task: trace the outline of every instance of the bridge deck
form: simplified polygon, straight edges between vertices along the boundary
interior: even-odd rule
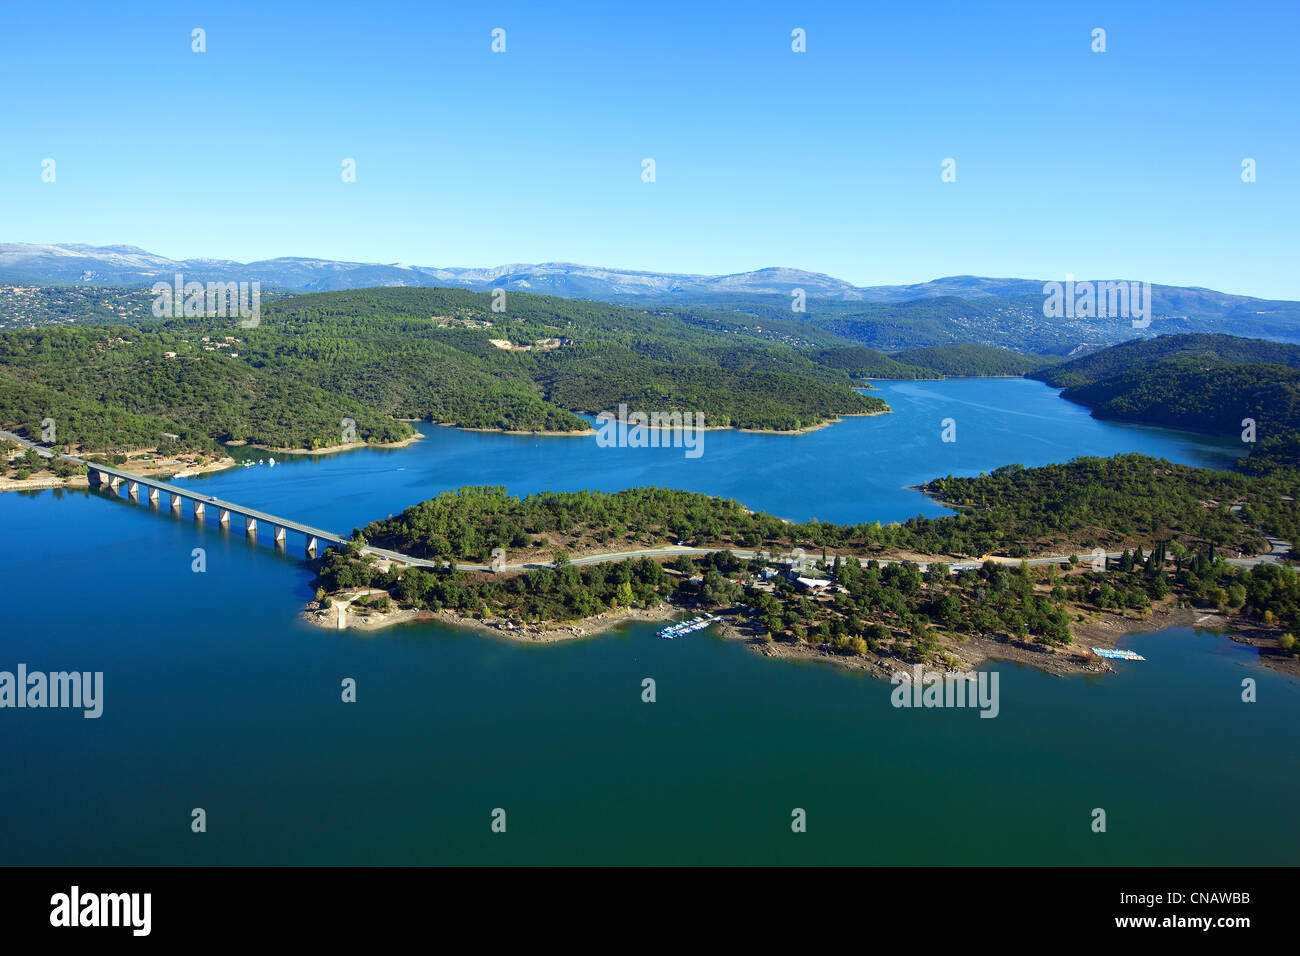
[[[349,540],[346,536],[320,529],[289,519],[203,494],[156,479],[138,475],[109,466],[70,457],[67,460],[84,465],[89,469],[173,494],[204,504],[227,510],[263,522],[288,529],[332,543],[343,544]]]
[[[331,544],[346,545],[351,539],[347,536],[320,529],[289,519],[203,494],[156,479],[138,475],[113,467],[70,456],[61,456],[67,460],[101,473],[177,495],[190,500],[252,518],[259,522],[284,528]],[[445,566],[442,560],[428,560],[373,546],[361,548],[363,554],[370,554],[410,566],[436,569]],[[463,565],[466,570],[487,570],[487,566]]]

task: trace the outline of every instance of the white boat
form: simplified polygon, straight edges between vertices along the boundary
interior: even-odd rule
[[[698,616],[690,620],[666,626],[659,633],[660,638],[671,639],[698,631],[720,619],[710,614],[702,617]]]

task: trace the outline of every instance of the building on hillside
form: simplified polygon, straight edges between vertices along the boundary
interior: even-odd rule
[[[816,592],[820,591],[828,587],[832,583],[826,579],[797,576],[793,579],[796,583],[811,591]]]

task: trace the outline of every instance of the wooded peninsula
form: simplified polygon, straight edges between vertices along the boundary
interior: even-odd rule
[[[1269,538],[1293,534],[1294,473],[1260,478],[1177,465],[1138,454],[1028,469],[1015,465],[976,478],[939,478],[925,487],[962,509],[957,515],[885,525],[793,524],[722,498],[659,488],[511,496],[501,487],[472,487],[446,493],[356,531],[348,549],[327,551],[319,567],[317,608],[324,610],[339,596],[365,592],[364,606],[448,613],[514,632],[665,604],[725,613],[758,646],[780,646],[848,661],[886,660],[955,666],[975,654],[1026,652],[1028,661],[1058,670],[1085,669],[1096,662],[1072,646],[1103,615],[1149,616],[1154,612],[1197,609],[1260,637],[1264,654],[1292,662],[1300,616],[1300,576],[1289,567],[1247,558],[1270,550]],[[364,544],[447,562],[441,571],[400,567],[360,553]],[[494,548],[508,558],[501,570],[463,570],[459,564],[491,561]],[[640,551],[658,553],[603,561],[599,555]],[[1144,501],[1143,515],[1134,517],[1134,500]]]

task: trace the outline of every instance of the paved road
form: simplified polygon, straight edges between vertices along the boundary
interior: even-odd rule
[[[61,457],[76,463],[82,464],[103,474],[117,477],[129,482],[134,482],[204,504],[227,510],[262,522],[296,531],[332,543],[345,544],[349,537],[330,531],[316,528],[288,519],[211,496],[200,494],[188,488],[174,485],[157,479],[141,476],[111,466],[90,462],[67,455]]]
[[[257,521],[289,529],[331,544],[345,545],[350,536],[316,528],[288,519],[194,492],[188,489],[68,455],[59,455],[64,459],[128,481],[134,481],[253,518]],[[572,558],[570,564],[587,565],[646,557],[669,557],[681,554],[702,555],[718,550],[677,545],[644,550],[611,552]],[[1252,567],[1262,563],[1278,564],[1291,548],[1290,543],[1266,535],[1271,548],[1270,554],[1250,557],[1227,558],[1228,563],[1243,567]],[[362,552],[411,566],[437,569],[447,565],[442,559],[424,559],[373,546],[366,546]],[[0,430],[0,437],[8,438],[49,459],[55,456],[51,450],[11,432]],[[503,563],[497,571],[514,571],[554,567],[550,561],[518,564]],[[1069,555],[1031,557],[1027,563],[1036,566],[1068,562]],[[947,562],[953,571],[980,568],[982,561],[955,560]],[[458,563],[458,569],[470,571],[492,571],[491,564]],[[741,559],[752,559],[757,554],[771,555],[767,552],[733,549],[732,553]],[[995,556],[990,559],[1000,564],[1019,565],[1023,559]],[[1081,562],[1093,561],[1094,555],[1080,556]],[[1121,552],[1109,552],[1107,558],[1120,558]],[[810,567],[815,563],[816,558],[804,555]],[[894,564],[897,560],[880,560],[880,564]],[[928,563],[918,563],[922,571],[928,568]],[[1232,510],[1239,511],[1241,506],[1235,505]]]
[[[7,438],[27,448],[35,450],[41,456],[47,458],[53,458],[54,454],[52,450],[42,446],[38,445],[23,437],[11,432],[0,430],[0,438]]]
[[[679,554],[700,555],[718,552],[719,548],[701,548],[686,546],[670,546],[637,551],[610,552],[570,559],[572,565],[586,565],[618,560],[652,557],[674,556]],[[983,562],[957,559],[943,562],[948,564],[951,570],[976,569],[982,566]],[[1042,565],[1068,562],[1069,555],[1036,557],[1028,560],[1029,565]],[[526,564],[504,564],[500,570],[518,570],[554,567],[549,561]],[[730,549],[732,554],[743,559],[751,559],[758,555],[773,558],[773,552],[738,549]],[[990,560],[1002,564],[1018,566],[1022,559],[993,556]],[[488,565],[457,564],[461,570],[491,570]],[[906,559],[874,559],[883,565],[898,563]],[[810,570],[820,558],[804,555]],[[789,560],[789,554],[777,552],[774,560]],[[918,567],[923,571],[928,569],[928,562],[918,562]],[[1106,557],[1119,558],[1122,552],[1112,552]],[[864,562],[871,559],[859,556]]]
[[[135,482],[200,503],[252,518],[258,522],[284,528],[315,538],[326,544],[344,545],[349,541],[349,535],[317,528],[296,521],[204,494],[154,478],[137,475],[112,466],[91,462],[72,455],[58,455],[63,459],[129,482]],[[444,562],[426,560],[375,547],[366,547],[363,552],[414,566],[432,568],[442,567]],[[11,432],[0,430],[0,437],[9,438],[47,458],[55,457],[52,451]]]
[[[701,548],[685,546],[670,546],[646,550],[611,552],[572,558],[569,563],[573,565],[586,565],[646,557],[672,557],[680,554],[701,555],[717,552],[719,548]],[[1225,558],[1228,563],[1236,566],[1251,567],[1261,563],[1279,563],[1282,556],[1289,552],[1290,544],[1278,539],[1268,538],[1273,549],[1270,554],[1243,558]],[[499,571],[516,571],[554,567],[551,561],[514,564],[506,563],[500,566]],[[1068,563],[1070,554],[1028,558],[1027,563],[1032,566]],[[983,565],[982,561],[951,559],[943,562],[953,571],[977,569]],[[772,553],[731,548],[731,553],[742,559],[751,559],[760,554],[771,559]],[[992,556],[988,559],[1002,565],[1019,566],[1026,559]],[[487,571],[492,569],[490,565],[457,562],[460,570]],[[876,559],[882,566],[897,563],[905,559]],[[1095,559],[1092,554],[1078,555],[1082,565]],[[1107,552],[1105,557],[1118,560],[1123,552]],[[809,570],[813,567],[817,559],[807,556]],[[928,562],[917,562],[922,572],[928,569]],[[776,553],[776,559],[788,559],[788,554]],[[392,556],[393,552],[385,552],[371,548],[373,552]],[[399,557],[406,562],[418,559]]]

